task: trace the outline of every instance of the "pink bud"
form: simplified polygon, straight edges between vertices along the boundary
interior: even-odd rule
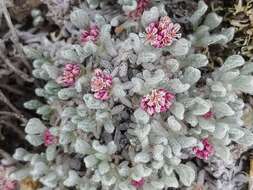
[[[138,181],[134,180],[131,180],[131,185],[137,188],[141,188],[144,184],[145,182],[144,178],[142,178]]]
[[[89,41],[96,42],[99,36],[100,32],[99,28],[97,27],[99,26],[94,25],[92,26],[87,30],[86,30],[81,33],[81,37],[80,38],[81,42],[85,43]]]
[[[213,145],[209,143],[208,139],[206,138],[204,139],[202,139],[203,148],[202,149],[198,147],[195,147],[194,146],[193,151],[198,158],[207,160],[209,157],[213,155],[214,151]]]
[[[110,91],[112,87],[112,77],[111,75],[106,73],[99,69],[96,69],[94,73],[94,75],[91,80],[91,91],[94,92],[94,97],[97,99],[102,100],[106,100],[110,98]]]
[[[143,97],[142,96],[140,107],[150,115],[154,115],[156,113],[166,112],[171,106],[172,105],[175,98],[174,94],[164,89],[155,89],[149,94]]]
[[[79,65],[77,64],[69,64],[71,63],[64,65],[64,70],[62,75],[57,79],[57,82],[60,84],[62,84],[67,87],[70,86],[74,85],[74,84],[76,80],[79,76],[81,72],[81,69]]]
[[[205,113],[202,117],[206,119],[210,119],[213,118],[214,114],[212,111],[208,111],[210,112]]]
[[[140,17],[141,17],[141,16],[145,10],[146,9],[147,9],[150,3],[150,0],[137,0],[137,8],[134,10],[128,13],[128,16],[131,18],[136,19]]]
[[[181,33],[178,33],[181,27],[180,25],[176,23],[177,24],[172,23],[171,19],[167,16],[163,16],[165,17],[161,17],[159,21],[157,21],[150,23],[146,29],[146,35],[147,39],[151,44],[153,47],[158,48],[162,48],[166,46],[170,46],[176,39],[181,38]]]
[[[58,142],[58,138],[52,134],[51,133],[49,129],[46,129],[44,133],[44,136],[43,137],[45,146],[48,146],[53,144],[57,144]]]

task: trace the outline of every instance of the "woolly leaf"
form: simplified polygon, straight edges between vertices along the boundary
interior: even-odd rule
[[[29,134],[42,134],[46,129],[45,125],[42,123],[40,119],[36,118],[33,118],[29,120],[25,128],[25,132]]]
[[[201,118],[199,118],[199,125],[201,128],[210,132],[214,132],[215,128],[215,122],[212,120]]]
[[[86,94],[83,96],[83,100],[85,101],[86,106],[90,109],[105,109],[107,106],[107,104],[100,101],[94,98],[92,94]]]
[[[207,59],[206,55],[200,54],[192,54],[188,56],[184,62],[184,64],[191,66],[195,68],[198,68],[206,66],[208,63],[208,57]]]
[[[178,141],[182,148],[187,148],[191,147],[196,146],[197,142],[197,139],[193,137],[189,137],[181,136],[182,137],[178,137],[177,141]]]
[[[225,60],[225,61],[221,68],[220,67],[220,71],[225,72],[241,66],[245,64],[245,62],[242,56],[238,55],[233,55],[229,57]]]
[[[193,67],[187,67],[184,72],[184,73],[183,77],[182,82],[187,83],[191,85],[192,85],[197,82],[198,82],[199,78],[200,80],[201,74],[200,70],[197,69]]]
[[[107,161],[102,161],[98,166],[98,171],[99,171],[101,175],[103,175],[109,171],[110,169],[110,167]]]
[[[24,106],[25,108],[31,110],[35,110],[43,105],[42,104],[40,101],[36,100],[31,100],[26,102],[25,101]]]
[[[229,105],[223,102],[216,102],[214,103],[213,104],[213,108],[215,115],[217,118],[221,118],[225,116],[230,116],[234,115],[235,112],[233,111]]]
[[[64,185],[68,187],[72,187],[78,184],[79,182],[79,178],[80,178],[76,171],[72,170],[71,169],[68,173],[68,177],[67,178],[63,183]]]
[[[144,11],[143,15],[142,13],[141,22],[144,27],[145,27],[149,24],[158,20],[159,16],[159,11],[157,7],[152,7],[150,10],[146,11]]]
[[[232,82],[233,88],[239,91],[241,91],[245,93],[253,94],[253,76],[245,75],[240,75],[240,76],[233,80]]]
[[[176,120],[174,116],[169,116],[167,120],[168,125],[171,130],[176,131],[180,131],[181,127],[181,124]]]
[[[229,162],[231,160],[231,156],[229,148],[223,145],[221,141],[215,140],[212,141],[214,147],[215,153],[216,157],[217,156],[226,162]]]
[[[83,29],[89,25],[89,17],[86,11],[85,11],[81,9],[77,9],[70,14],[70,19],[73,24],[77,27],[81,29]]]
[[[94,155],[90,155],[86,157],[85,156],[84,161],[85,165],[87,168],[91,168],[95,166],[98,162],[98,160]]]
[[[134,162],[139,163],[146,163],[150,161],[150,155],[148,153],[144,152],[139,152],[141,153],[137,153],[134,159]]]
[[[171,113],[173,113],[173,115],[177,117],[179,120],[183,120],[184,119],[184,115],[185,109],[183,104],[178,102],[174,102],[170,109]]]
[[[191,45],[190,41],[187,40],[183,38],[182,38],[178,40],[173,43],[168,49],[170,53],[174,56],[183,56],[187,54],[191,46]]]
[[[76,152],[79,153],[83,154],[84,155],[88,154],[90,151],[91,146],[86,142],[85,141],[81,139],[77,139],[74,146]]]
[[[201,1],[198,2],[198,6],[197,11],[195,11],[193,15],[190,17],[190,21],[193,25],[194,26],[196,27],[200,22],[201,21],[201,17],[205,14],[208,8],[208,7],[205,3],[205,2],[201,0]]]
[[[25,139],[31,144],[36,147],[37,146],[39,146],[43,144],[44,143],[41,137],[42,136],[36,135],[26,135]]]
[[[218,16],[216,13],[212,12],[213,13],[209,13],[206,17],[204,23],[206,25],[211,29],[209,30],[213,30],[214,29],[220,25],[222,21],[222,17]]]
[[[175,170],[179,176],[180,181],[186,186],[190,186],[195,179],[195,173],[194,169],[193,169],[189,166],[188,165],[180,164]]]
[[[138,123],[147,124],[149,121],[149,115],[143,110],[139,108],[140,109],[135,110],[134,115],[136,119],[136,120]]]
[[[57,153],[56,148],[56,146],[54,145],[50,145],[52,146],[47,147],[46,152],[46,156],[48,161],[53,161],[55,158]]]
[[[213,131],[213,136],[218,139],[220,139],[224,138],[227,133],[228,129],[229,131],[229,126],[225,123],[216,123],[216,127],[214,133]]]
[[[178,180],[177,179],[174,173],[174,172],[169,176],[164,176],[162,179],[162,180],[166,185],[167,187],[178,188],[179,186]]]
[[[75,88],[65,88],[61,89],[58,93],[58,97],[63,100],[67,100],[76,96],[77,96],[77,92],[76,92]]]
[[[186,91],[190,88],[190,85],[188,84],[184,84],[178,79],[172,79],[167,82],[168,87],[172,92],[177,93],[182,93]]]

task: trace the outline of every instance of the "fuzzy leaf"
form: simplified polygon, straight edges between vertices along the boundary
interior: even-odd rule
[[[44,132],[46,129],[45,125],[42,123],[40,119],[36,118],[33,118],[29,120],[25,128],[25,132],[28,134],[40,134],[44,133]]]
[[[145,27],[149,24],[158,20],[159,16],[159,11],[157,7],[152,7],[150,10],[146,11],[144,11],[143,15],[142,13],[141,22],[144,27]]]
[[[76,92],[75,88],[65,88],[61,89],[58,93],[58,97],[62,100],[67,100],[76,96],[77,96],[77,92]]]
[[[193,169],[189,166],[188,165],[180,164],[175,170],[179,176],[180,181],[186,186],[190,186],[195,179],[195,173],[194,169]]]
[[[77,139],[74,146],[76,152],[79,153],[83,154],[84,155],[88,154],[90,151],[91,146],[86,142],[85,141],[81,139]]]
[[[176,120],[174,116],[169,116],[167,120],[168,125],[171,130],[176,131],[180,131],[181,127],[181,124]]]
[[[78,10],[74,10],[70,15],[70,19],[73,24],[80,29],[83,29],[89,25],[89,17],[86,11],[85,11],[81,9],[76,9]]]
[[[66,187],[72,187],[78,184],[79,182],[80,177],[79,176],[76,171],[72,170],[71,169],[68,173],[68,176],[63,183]]]
[[[194,26],[196,27],[200,22],[202,17],[206,12],[208,8],[208,7],[205,3],[205,2],[201,0],[201,1],[198,2],[198,6],[197,11],[195,11],[193,15],[190,17],[190,21],[193,25]]]
[[[41,136],[39,135],[26,135],[25,138],[30,144],[36,147],[37,146],[39,146],[43,144],[44,143]]]
[[[245,62],[242,56],[238,55],[233,55],[229,57],[225,60],[225,61],[221,68],[220,67],[220,71],[225,72],[236,68],[241,66],[245,64]]]
[[[223,102],[216,102],[214,103],[213,104],[213,108],[215,115],[217,118],[221,118],[225,116],[231,116],[235,114],[235,113],[228,104],[227,104]]]
[[[149,154],[144,152],[139,152],[141,153],[137,153],[134,159],[134,162],[139,163],[146,163],[150,161],[150,155]]]
[[[138,123],[147,124],[149,122],[149,118],[150,118],[148,114],[143,110],[139,108],[140,109],[135,110],[134,115],[136,119],[136,120]]]
[[[174,56],[183,56],[187,54],[191,46],[191,45],[190,41],[187,40],[183,38],[182,38],[178,40],[173,43],[168,49],[170,53]]]
[[[211,29],[209,30],[213,30],[214,29],[220,25],[222,21],[222,17],[218,16],[216,13],[212,12],[213,13],[209,13],[206,17],[204,23],[206,25]]]

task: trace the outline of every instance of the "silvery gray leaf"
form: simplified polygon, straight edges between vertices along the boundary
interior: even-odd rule
[[[70,19],[73,24],[80,29],[83,29],[89,25],[89,17],[87,13],[88,12],[83,11],[85,10],[79,9],[77,9],[73,11],[70,15]]]

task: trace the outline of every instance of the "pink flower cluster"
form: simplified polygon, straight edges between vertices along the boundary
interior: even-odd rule
[[[99,30],[98,26],[94,25],[92,25],[89,29],[84,31],[81,33],[81,37],[80,38],[81,42],[85,43],[89,41],[96,42],[98,38],[100,33],[100,28]]]
[[[91,80],[91,91],[94,92],[94,96],[96,99],[103,100],[108,100],[110,97],[110,91],[112,87],[112,77],[111,75],[104,72],[100,69],[96,69],[94,73],[94,75]]]
[[[69,63],[64,66],[64,70],[62,76],[60,76],[57,80],[58,83],[61,84],[62,84],[67,87],[70,86],[74,85],[74,84],[76,80],[79,76],[81,72],[81,69],[79,65],[77,64],[73,64]]]
[[[51,133],[49,129],[46,129],[44,133],[43,138],[45,146],[48,146],[53,144],[57,144],[58,142],[58,138]]]
[[[16,181],[13,181],[9,179],[7,175],[8,175],[8,169],[5,167],[1,165],[0,168],[0,189],[3,190],[15,190],[17,189],[17,185]]]
[[[210,112],[205,113],[202,117],[207,120],[213,118],[214,117],[214,113],[212,111],[208,111]]]
[[[135,187],[136,188],[140,188],[144,185],[145,181],[144,178],[141,179],[137,181],[135,180],[131,180],[131,185]]]
[[[172,93],[164,89],[155,89],[149,94],[143,97],[142,96],[141,103],[140,107],[150,115],[152,116],[153,115],[156,113],[166,112],[171,106],[175,97]]]
[[[176,39],[181,38],[181,33],[178,33],[181,27],[180,25],[176,23],[177,24],[172,23],[171,19],[167,16],[163,16],[165,17],[161,17],[159,21],[157,21],[150,23],[146,29],[146,34],[147,39],[151,44],[153,47],[158,48],[163,48],[163,47],[171,45]]]
[[[137,0],[137,8],[134,10],[128,13],[128,16],[131,18],[135,19],[140,17],[143,13],[145,9],[149,6],[150,2],[150,0]]]
[[[208,139],[206,138],[204,139],[202,139],[203,148],[195,147],[194,146],[193,151],[198,158],[207,160],[209,157],[213,155],[214,151],[213,145],[209,143]]]

